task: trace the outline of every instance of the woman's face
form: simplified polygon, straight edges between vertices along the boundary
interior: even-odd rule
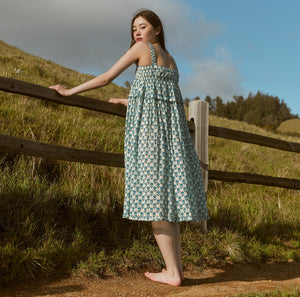
[[[155,28],[144,18],[140,16],[135,19],[133,25],[132,29],[133,31],[133,37],[135,41],[136,42],[143,41],[147,42],[154,43],[157,41],[157,36],[160,32],[159,28]]]

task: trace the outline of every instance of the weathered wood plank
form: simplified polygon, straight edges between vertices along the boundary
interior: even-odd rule
[[[124,167],[124,155],[115,153],[107,153],[92,151],[77,149],[69,148],[43,143],[27,140],[0,134],[0,151],[11,152],[56,160],[60,160],[85,163],[101,165],[117,167]]]
[[[190,120],[192,119],[195,126],[195,132],[191,133],[191,134],[195,147],[200,164],[202,174],[204,189],[207,198],[208,180],[208,133],[209,111],[209,105],[206,101],[202,100],[194,100],[189,103],[189,109],[188,116]],[[206,233],[207,231],[207,221],[202,221],[198,223],[201,232]]]
[[[104,101],[78,95],[69,96],[67,97],[59,95],[56,91],[49,88],[18,80],[4,77],[0,77],[0,90],[3,91],[18,94],[24,95],[53,102],[65,105],[78,107],[119,116],[124,117],[126,116],[126,106],[119,104],[115,104]]]
[[[257,184],[261,185],[270,186],[300,190],[300,180],[294,179],[285,178],[268,176],[261,175],[248,173],[234,172],[229,172],[213,170],[209,170],[209,174],[208,178],[212,180],[222,181],[227,182],[237,182],[242,183]]]
[[[250,133],[231,129],[214,126],[209,125],[209,135],[212,136],[239,141],[259,145],[291,152],[300,153],[300,143],[289,142],[278,139]]]

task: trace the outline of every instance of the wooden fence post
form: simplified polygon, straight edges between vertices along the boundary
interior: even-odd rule
[[[195,131],[191,133],[200,164],[201,168],[206,198],[207,198],[208,178],[208,137],[209,125],[208,121],[209,111],[209,105],[207,101],[200,100],[189,101],[188,117],[190,121],[194,121],[195,125]],[[203,233],[207,232],[207,221],[200,221],[199,224],[200,228]]]

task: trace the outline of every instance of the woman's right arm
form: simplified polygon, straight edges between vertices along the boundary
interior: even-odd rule
[[[69,89],[61,85],[50,86],[50,88],[55,90],[64,96],[69,96],[100,87],[106,86],[114,80],[118,76],[127,68],[131,65],[139,60],[145,51],[146,47],[148,48],[147,43],[142,42],[138,42],[131,47],[108,71],[84,83],[73,88]]]

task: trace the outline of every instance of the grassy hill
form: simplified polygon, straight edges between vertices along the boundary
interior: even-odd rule
[[[277,132],[280,133],[288,135],[294,135],[300,137],[300,119],[292,119],[290,120],[289,120],[282,122],[278,128],[277,127]]]
[[[8,153],[0,153],[0,284],[47,275],[67,275],[71,273],[100,276],[107,272],[116,273],[123,270],[152,268],[159,269],[163,263],[151,232],[150,224],[133,222],[121,219],[124,190],[124,169],[67,162],[54,161]],[[209,265],[237,262],[250,262],[300,260],[300,214],[299,191],[253,185],[209,181],[208,205],[211,218],[208,233],[204,235],[199,232],[197,224],[181,223],[183,263],[185,267],[203,268]],[[0,133],[43,142],[77,148],[123,153],[124,119],[118,117],[50,103],[28,97],[0,92]],[[300,155],[273,149],[210,137],[209,142],[210,169],[249,172],[300,179]],[[91,77],[28,54],[0,41],[0,75],[46,86],[59,83],[72,86],[85,81]],[[274,134],[245,123],[211,116],[209,124],[265,135],[300,143],[300,138]],[[87,96],[107,100],[111,97],[124,97],[129,93],[127,89],[112,84],[104,88],[87,92]]]

